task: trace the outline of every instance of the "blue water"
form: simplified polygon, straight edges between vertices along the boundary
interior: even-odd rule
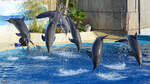
[[[124,44],[116,43],[106,43],[105,42],[103,55],[101,63],[94,72],[92,69],[93,67],[92,62],[88,55],[86,54],[86,50],[91,50],[92,43],[84,43],[80,53],[78,53],[75,45],[71,44],[54,45],[50,54],[47,51],[45,47],[44,46],[42,51],[36,48],[32,48],[30,52],[28,52],[24,49],[7,50],[7,51],[0,52],[0,82],[4,84],[150,84],[150,64],[150,59],[149,52],[150,48],[146,47],[145,49],[142,45],[142,51],[144,54],[143,59],[143,63],[142,68],[139,68],[137,63],[134,57],[130,55],[128,46]],[[141,44],[145,44],[142,40]]]

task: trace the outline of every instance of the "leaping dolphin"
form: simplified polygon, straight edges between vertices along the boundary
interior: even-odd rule
[[[70,31],[70,27],[68,22],[65,17],[65,15],[64,17],[61,13],[60,22],[61,26],[64,30],[67,36],[68,31],[69,33]]]
[[[22,18],[9,18],[11,19],[7,20],[8,22],[13,24],[18,30],[20,33],[16,33],[16,35],[24,38],[27,43],[27,50],[29,50],[29,42],[31,42],[34,46],[34,44],[30,39],[30,34],[28,29],[24,21],[25,17],[25,16]]]
[[[103,46],[104,44],[103,39],[107,37],[107,35],[105,36],[100,36],[96,38],[95,42],[94,42],[92,47],[92,51],[91,55],[89,55],[91,58],[93,62],[94,67],[93,68],[94,71],[96,68],[100,63],[102,56],[103,50]],[[86,52],[89,53],[89,51]]]
[[[137,33],[134,35],[128,35],[128,42],[133,53],[139,65],[140,68],[142,65],[142,54],[140,46],[138,42],[138,40]]]
[[[131,50],[132,53],[135,57],[138,63],[139,67],[143,66],[142,65],[142,54],[140,46],[138,40],[137,33],[134,35],[127,35],[127,39],[122,39],[115,42],[121,42],[128,41],[128,45],[129,45],[132,51]]]
[[[66,19],[62,13],[63,13],[64,9],[60,10],[63,12],[60,13],[61,15],[59,19],[59,23],[64,30],[65,33],[67,34],[70,30],[70,28],[68,27],[70,27]],[[53,18],[59,11],[57,9],[56,11],[52,11],[44,12],[35,17],[39,19],[40,18],[44,18],[48,17]]]
[[[77,47],[78,49],[78,52],[80,52],[81,45],[82,43],[80,33],[78,29],[75,27],[77,27],[73,22],[70,16],[71,15],[66,15],[67,17],[68,22],[70,26],[72,37],[74,39],[69,39],[73,44],[74,42]]]
[[[35,17],[39,19],[40,18],[52,17],[50,18],[53,18],[55,16],[56,12],[57,11],[49,11],[41,13],[37,16]]]
[[[45,36],[42,35],[43,42],[44,40],[46,42],[46,46],[48,51],[48,53],[50,53],[50,49],[52,45],[55,40],[55,34],[56,28],[58,21],[60,18],[60,14],[61,13],[57,12],[54,17],[49,23],[47,29],[45,33]]]

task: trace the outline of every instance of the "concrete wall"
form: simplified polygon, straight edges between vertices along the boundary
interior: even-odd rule
[[[78,7],[84,10],[88,15],[88,21],[94,28],[95,29],[112,30],[124,30],[126,27],[126,11],[127,9],[126,2],[127,4],[126,0],[79,0],[79,2]]]
[[[127,30],[129,34],[135,34],[133,33],[138,32],[138,0],[127,0],[127,11],[126,24],[127,22],[126,26],[126,30]]]
[[[127,29],[129,34],[134,34],[134,33],[139,31],[138,27],[139,28],[138,22],[139,20],[138,16],[139,18],[138,11],[138,0],[128,0],[127,3],[128,4],[127,11],[128,9],[127,14],[127,24],[128,22]],[[141,30],[141,34],[148,33],[149,28],[148,30],[149,27],[150,29],[150,9],[149,4],[150,6],[150,1],[148,0],[140,0],[141,5],[140,6],[140,10],[141,8],[140,13],[141,13],[140,18],[141,19],[140,22],[141,22],[140,25]]]
[[[54,11],[52,10],[56,10],[56,4],[57,0],[50,0],[50,4],[48,5],[48,9]]]
[[[146,35],[150,35],[150,6],[149,8],[150,4],[150,1],[148,0],[141,0],[141,26],[142,30],[141,28],[141,34]]]
[[[139,31],[139,22],[138,5],[138,0],[79,0],[79,2],[78,7],[82,9],[88,14],[88,18],[87,20],[94,28],[95,29],[112,30],[127,30],[129,34],[134,34],[134,33]],[[150,29],[150,9],[149,4],[150,6],[150,1],[148,0],[140,0],[141,4],[141,13],[140,17],[141,21],[141,33],[143,34],[146,29],[147,31],[149,27]]]
[[[142,29],[149,28],[150,28],[150,1],[148,0],[141,0],[141,27]]]

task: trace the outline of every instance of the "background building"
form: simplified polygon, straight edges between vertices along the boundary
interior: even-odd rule
[[[150,1],[148,0],[78,0],[79,2],[77,6],[78,7],[84,10],[88,15],[88,23],[89,23],[94,27],[92,28],[97,29],[111,31],[126,31],[131,34],[133,34],[136,32],[141,32],[141,34],[146,34],[150,33],[150,9],[149,4],[150,6]]]

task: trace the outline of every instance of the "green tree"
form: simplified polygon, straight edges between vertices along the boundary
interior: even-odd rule
[[[42,24],[37,24],[36,16],[41,13],[46,11],[50,9],[50,6],[49,5],[51,0],[29,0],[25,1],[23,5],[24,7],[23,12],[24,10],[25,14],[29,20],[32,20],[29,26],[30,27],[30,31],[33,32],[41,32],[39,33],[43,32],[44,29],[43,28],[44,25]]]
[[[72,12],[70,12],[72,18],[74,22],[74,23],[79,25],[79,30],[84,31],[85,29],[85,25],[84,27],[83,21],[87,16],[81,9],[77,9],[75,6],[75,4],[76,4],[78,0],[28,0],[24,2],[24,7],[25,15],[29,18],[27,19],[32,20],[29,27],[30,27],[30,31],[33,32],[43,32],[44,28],[43,30],[44,25],[42,24],[37,24],[36,16],[43,12],[51,10],[52,6],[53,7],[55,11],[56,7],[56,4],[60,9],[61,7],[61,5],[59,4],[64,3],[65,5],[66,1],[69,1],[69,5],[68,3],[70,10],[71,8]],[[53,3],[55,4],[50,4]]]
[[[87,17],[87,14],[82,10],[76,7],[77,3],[78,5],[78,0],[70,0],[69,3],[69,10],[70,8],[72,12],[70,12],[72,18],[75,24],[78,24],[78,28],[80,31],[84,31],[87,29],[85,27],[86,23],[84,23],[84,21]]]

